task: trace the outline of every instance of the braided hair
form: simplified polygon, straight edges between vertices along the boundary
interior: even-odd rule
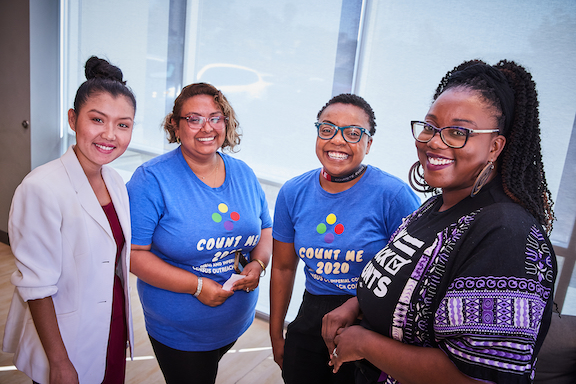
[[[81,84],[77,91],[74,102],[74,109],[77,113],[91,96],[98,93],[108,93],[114,97],[125,96],[131,103],[136,112],[136,100],[132,91],[123,80],[123,74],[121,70],[107,61],[92,55],[87,61],[85,65],[85,75],[87,80]]]
[[[504,191],[514,202],[524,207],[545,227],[549,234],[552,230],[554,215],[552,208],[553,202],[546,181],[541,154],[538,103],[536,87],[531,75],[526,69],[512,61],[503,60],[493,66],[487,64],[479,60],[473,60],[462,63],[446,74],[439,85],[433,98],[435,100],[447,89],[458,87],[475,91],[500,114],[497,118],[500,134],[506,136],[506,143],[502,153],[497,160],[498,168],[501,172]]]

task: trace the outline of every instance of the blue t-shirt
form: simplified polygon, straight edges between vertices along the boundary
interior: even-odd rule
[[[330,295],[355,294],[359,275],[366,264],[376,253],[386,245],[390,237],[405,217],[419,207],[421,201],[412,190],[401,180],[375,167],[369,165],[361,179],[352,187],[345,191],[333,194],[326,191],[319,184],[320,170],[316,169],[288,181],[280,190],[275,207],[273,234],[274,239],[287,243],[293,243],[297,255],[305,262],[306,290],[314,295]]]
[[[138,168],[127,185],[130,201],[132,225],[132,243],[138,245],[151,245],[151,252],[170,264],[223,284],[233,274],[234,250],[240,250],[248,259],[252,249],[258,244],[261,229],[271,227],[271,221],[264,193],[253,171],[243,162],[221,153],[227,174],[224,182],[219,188],[211,188],[196,177],[184,159],[181,149],[177,149],[149,161]],[[187,351],[205,351],[217,349],[234,341],[249,327],[253,319],[259,290],[248,293],[238,290],[220,306],[212,307],[203,304],[191,294],[177,293],[152,286],[138,279],[138,289],[144,312],[147,331],[156,340],[175,349]]]

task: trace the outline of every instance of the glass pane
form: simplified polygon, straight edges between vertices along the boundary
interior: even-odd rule
[[[317,112],[331,96],[340,21],[341,2],[314,2],[303,0],[283,0],[279,1],[257,0],[237,2],[223,0],[199,1],[196,23],[188,26],[187,44],[190,50],[185,68],[185,84],[200,81],[209,82],[221,89],[237,112],[243,133],[241,150],[236,156],[249,164],[259,177],[283,182],[292,177],[319,166],[314,149],[316,131],[314,125]]]
[[[576,188],[576,153],[576,119],[575,121],[571,136],[568,140],[569,144],[564,164],[559,188],[554,207],[555,211],[556,219],[551,239],[555,245],[558,245],[564,248],[570,248],[570,242],[572,238],[576,239],[573,233],[575,227],[576,215],[576,198],[574,191]],[[576,247],[576,244],[572,244],[572,248]],[[576,248],[572,251],[576,255]]]
[[[440,80],[448,70],[465,60],[477,58],[493,63],[506,58],[522,64],[530,70],[537,84],[540,98],[540,111],[544,159],[548,181],[553,194],[557,193],[576,109],[576,67],[572,64],[576,58],[574,16],[576,12],[576,3],[572,1],[532,1],[516,2],[485,1],[480,9],[477,2],[472,0],[450,0],[432,3],[425,0],[406,1],[369,2],[358,92],[373,103],[380,129],[375,138],[370,155],[372,161],[386,169],[404,175],[417,158],[409,126],[410,120],[421,120],[427,111],[434,91]]]
[[[83,66],[88,58],[93,55],[106,59],[121,68],[128,86],[134,91],[137,101],[137,110],[131,147],[156,155],[164,152],[165,136],[161,127],[162,120],[166,113],[166,99],[174,96],[174,89],[171,95],[166,86],[169,75],[167,62],[169,34],[169,11],[170,1],[150,1],[132,0],[110,1],[92,1],[64,2],[68,7],[67,29],[65,52],[65,85],[64,108],[72,106],[76,90],[85,79]],[[119,169],[125,178],[129,178],[134,168],[150,156],[141,156],[128,151],[122,158],[132,157],[130,170]]]
[[[562,314],[576,316],[576,269],[574,269],[572,275],[569,286],[567,290],[565,300],[563,304],[562,310]]]

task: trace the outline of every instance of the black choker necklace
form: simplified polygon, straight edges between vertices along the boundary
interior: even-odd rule
[[[361,164],[354,172],[344,177],[336,177],[329,174],[328,174],[324,168],[322,168],[321,173],[323,177],[327,180],[331,182],[339,183],[343,183],[348,182],[355,179],[359,177],[364,173],[367,168],[367,166],[363,164]]]

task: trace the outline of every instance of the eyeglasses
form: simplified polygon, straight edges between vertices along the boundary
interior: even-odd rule
[[[494,129],[478,130],[467,128],[454,126],[441,128],[434,127],[434,126],[425,122],[417,121],[411,121],[412,131],[413,136],[418,142],[427,143],[432,140],[435,134],[438,132],[443,143],[452,148],[459,149],[465,146],[471,133],[490,133],[499,132],[499,129]]]
[[[192,129],[199,129],[203,127],[207,123],[215,129],[221,129],[225,127],[227,120],[228,122],[228,117],[221,115],[216,116],[206,117],[199,115],[192,115],[188,116],[180,117],[180,119],[187,120],[188,126]]]
[[[328,140],[333,138],[340,130],[342,133],[342,135],[345,141],[349,143],[358,143],[361,139],[363,134],[365,134],[369,137],[371,136],[370,132],[363,127],[353,126],[346,126],[340,127],[330,123],[326,122],[316,122],[315,125],[317,129],[319,139]]]

